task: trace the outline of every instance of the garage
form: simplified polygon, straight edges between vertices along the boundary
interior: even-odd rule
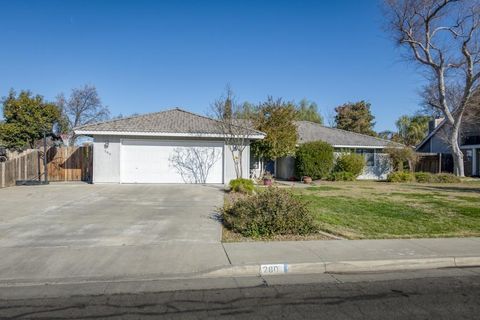
[[[120,159],[121,159],[120,171],[121,183],[215,183],[219,184],[223,183],[223,142],[215,141],[176,141],[144,139],[122,139]]]
[[[233,157],[241,161],[243,169],[243,178],[249,178],[250,158],[250,142],[266,137],[264,133],[245,127],[242,132],[248,132],[242,138],[245,145],[240,159],[238,153],[232,144],[232,137],[226,137],[222,130],[221,122],[217,120],[176,108],[169,110],[85,125],[74,129],[77,135],[89,136],[93,138],[93,166],[92,171],[93,183],[156,184],[226,184],[237,177]]]

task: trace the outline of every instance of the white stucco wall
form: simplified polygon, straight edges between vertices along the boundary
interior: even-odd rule
[[[93,147],[93,183],[120,183],[120,136],[94,136]]]
[[[93,137],[93,183],[120,183],[120,155],[121,139],[131,139],[136,137],[112,136],[105,136],[99,135]],[[230,151],[227,146],[224,146],[223,167],[224,183],[228,184],[231,179],[235,179],[236,175],[231,152]],[[248,145],[243,152],[243,178],[249,178],[250,156],[250,148]],[[138,139],[157,139],[159,138],[138,137]],[[173,140],[170,138],[164,138],[168,140]],[[178,138],[172,138],[175,139],[182,140]]]
[[[236,179],[236,173],[233,160],[232,153],[227,145],[225,145],[224,150],[224,184],[228,184],[231,179]],[[242,154],[242,165],[243,173],[242,178],[250,178],[250,146],[247,146],[244,150]]]
[[[362,174],[357,178],[360,180],[386,180],[387,176],[392,170],[392,166],[388,154],[382,153],[375,153],[374,166],[365,166]]]

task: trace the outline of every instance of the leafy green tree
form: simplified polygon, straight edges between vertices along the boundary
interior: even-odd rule
[[[377,136],[373,128],[375,124],[373,121],[375,117],[371,113],[371,109],[370,111],[371,104],[365,101],[361,101],[353,103],[347,103],[334,109],[336,113],[335,120],[335,124],[337,128],[358,133],[373,136]]]
[[[417,115],[411,116],[403,115],[396,121],[396,125],[398,132],[391,139],[409,146],[415,146],[421,142],[425,138],[428,133],[428,124],[431,119],[431,117],[423,115]]]
[[[254,155],[263,160],[274,160],[278,158],[294,154],[297,141],[297,128],[294,122],[296,113],[295,105],[289,102],[285,102],[280,99],[275,100],[269,96],[267,101],[263,103],[258,107],[258,111],[255,117],[252,117],[252,123],[256,129],[266,133],[265,139],[256,141],[251,146]]]
[[[297,111],[295,116],[296,120],[310,121],[316,123],[323,124],[323,118],[319,113],[317,104],[314,102],[309,101],[306,99],[302,99],[296,106]]]
[[[0,143],[9,148],[14,149],[18,149],[26,147],[34,148],[35,141],[42,138],[44,131],[51,133],[52,124],[58,121],[61,125],[65,123],[60,109],[53,103],[46,102],[42,96],[38,95],[34,95],[29,91],[22,91],[17,95],[15,91],[11,90],[8,96],[2,99],[4,123],[0,125]]]

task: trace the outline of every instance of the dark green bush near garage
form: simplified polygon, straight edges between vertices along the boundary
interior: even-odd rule
[[[329,144],[322,141],[311,142],[305,143],[299,146],[296,152],[295,159],[295,168],[297,177],[301,179],[301,178],[306,176],[310,177],[314,180],[327,178],[334,166],[334,148]]]

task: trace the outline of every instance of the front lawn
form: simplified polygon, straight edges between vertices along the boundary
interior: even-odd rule
[[[310,207],[321,230],[350,239],[381,238],[447,237],[480,236],[480,182],[466,182],[459,184],[401,184],[367,181],[357,181],[355,182],[322,182],[318,185],[306,188],[293,188],[294,192],[302,199],[308,201]]]

